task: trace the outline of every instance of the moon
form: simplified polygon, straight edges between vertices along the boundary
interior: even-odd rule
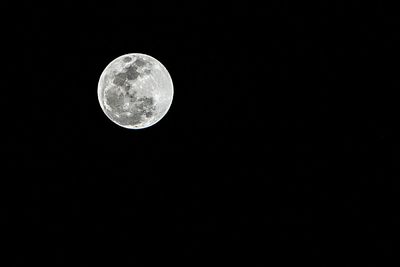
[[[163,118],[170,108],[173,98],[174,91],[171,76],[165,67],[157,60],[149,55],[138,53],[130,53],[118,57],[110,62],[101,74],[98,84],[98,99],[101,107],[107,117],[116,124],[122,127],[130,129],[141,129],[149,127],[155,124]]]

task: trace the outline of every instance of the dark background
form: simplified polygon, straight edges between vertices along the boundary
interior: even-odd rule
[[[46,261],[53,264],[72,263],[76,266],[92,266],[99,263],[126,266],[152,266],[159,263],[193,265],[237,263],[248,266],[266,266],[277,258],[284,266],[287,261],[316,262],[320,266],[348,256],[356,262],[362,258],[373,264],[374,260],[389,259],[395,252],[393,228],[399,223],[399,215],[395,205],[400,185],[393,171],[398,170],[398,100],[399,22],[391,7],[380,4],[369,5],[360,1],[335,2],[329,1],[312,4],[273,1],[261,7],[242,2],[218,5],[214,2],[176,4],[172,3],[112,2],[104,4],[90,1],[79,4],[23,5],[22,9],[29,14],[20,29],[25,43],[23,54],[26,58],[22,65],[34,88],[26,123],[13,122],[15,133],[6,140],[13,149],[7,163],[15,185],[5,188],[9,195],[4,210],[4,225],[14,237],[10,239],[13,261],[21,265]],[[154,57],[166,66],[174,82],[174,99],[168,114],[155,126],[137,131],[127,130],[112,123],[103,113],[97,100],[97,82],[108,62],[121,55],[134,52],[144,53]]]

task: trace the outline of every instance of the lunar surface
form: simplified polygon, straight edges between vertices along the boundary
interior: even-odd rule
[[[172,80],[166,68],[158,61],[154,58],[145,54],[135,53],[120,56],[114,60],[106,67],[101,75],[98,85],[98,98],[102,109],[108,118],[115,123],[120,126],[131,129],[142,129],[153,125],[162,119],[168,111],[171,105],[173,97],[173,85]]]

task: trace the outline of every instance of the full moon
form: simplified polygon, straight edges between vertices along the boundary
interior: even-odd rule
[[[151,56],[139,53],[132,53],[120,56],[109,63],[102,73],[98,85],[98,99],[101,107],[107,117],[119,126],[130,129],[141,129],[146,128],[155,124],[163,118],[170,108],[173,98],[173,85],[172,80],[166,68],[157,60]]]

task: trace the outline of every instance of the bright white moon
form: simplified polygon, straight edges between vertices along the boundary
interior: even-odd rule
[[[131,129],[142,129],[153,125],[162,119],[168,111],[171,105],[174,93],[172,80],[167,70],[159,61],[152,57],[144,54],[136,53],[132,53],[123,55],[115,59],[105,68],[100,77],[98,85],[98,98],[101,108],[109,119],[120,126]]]

